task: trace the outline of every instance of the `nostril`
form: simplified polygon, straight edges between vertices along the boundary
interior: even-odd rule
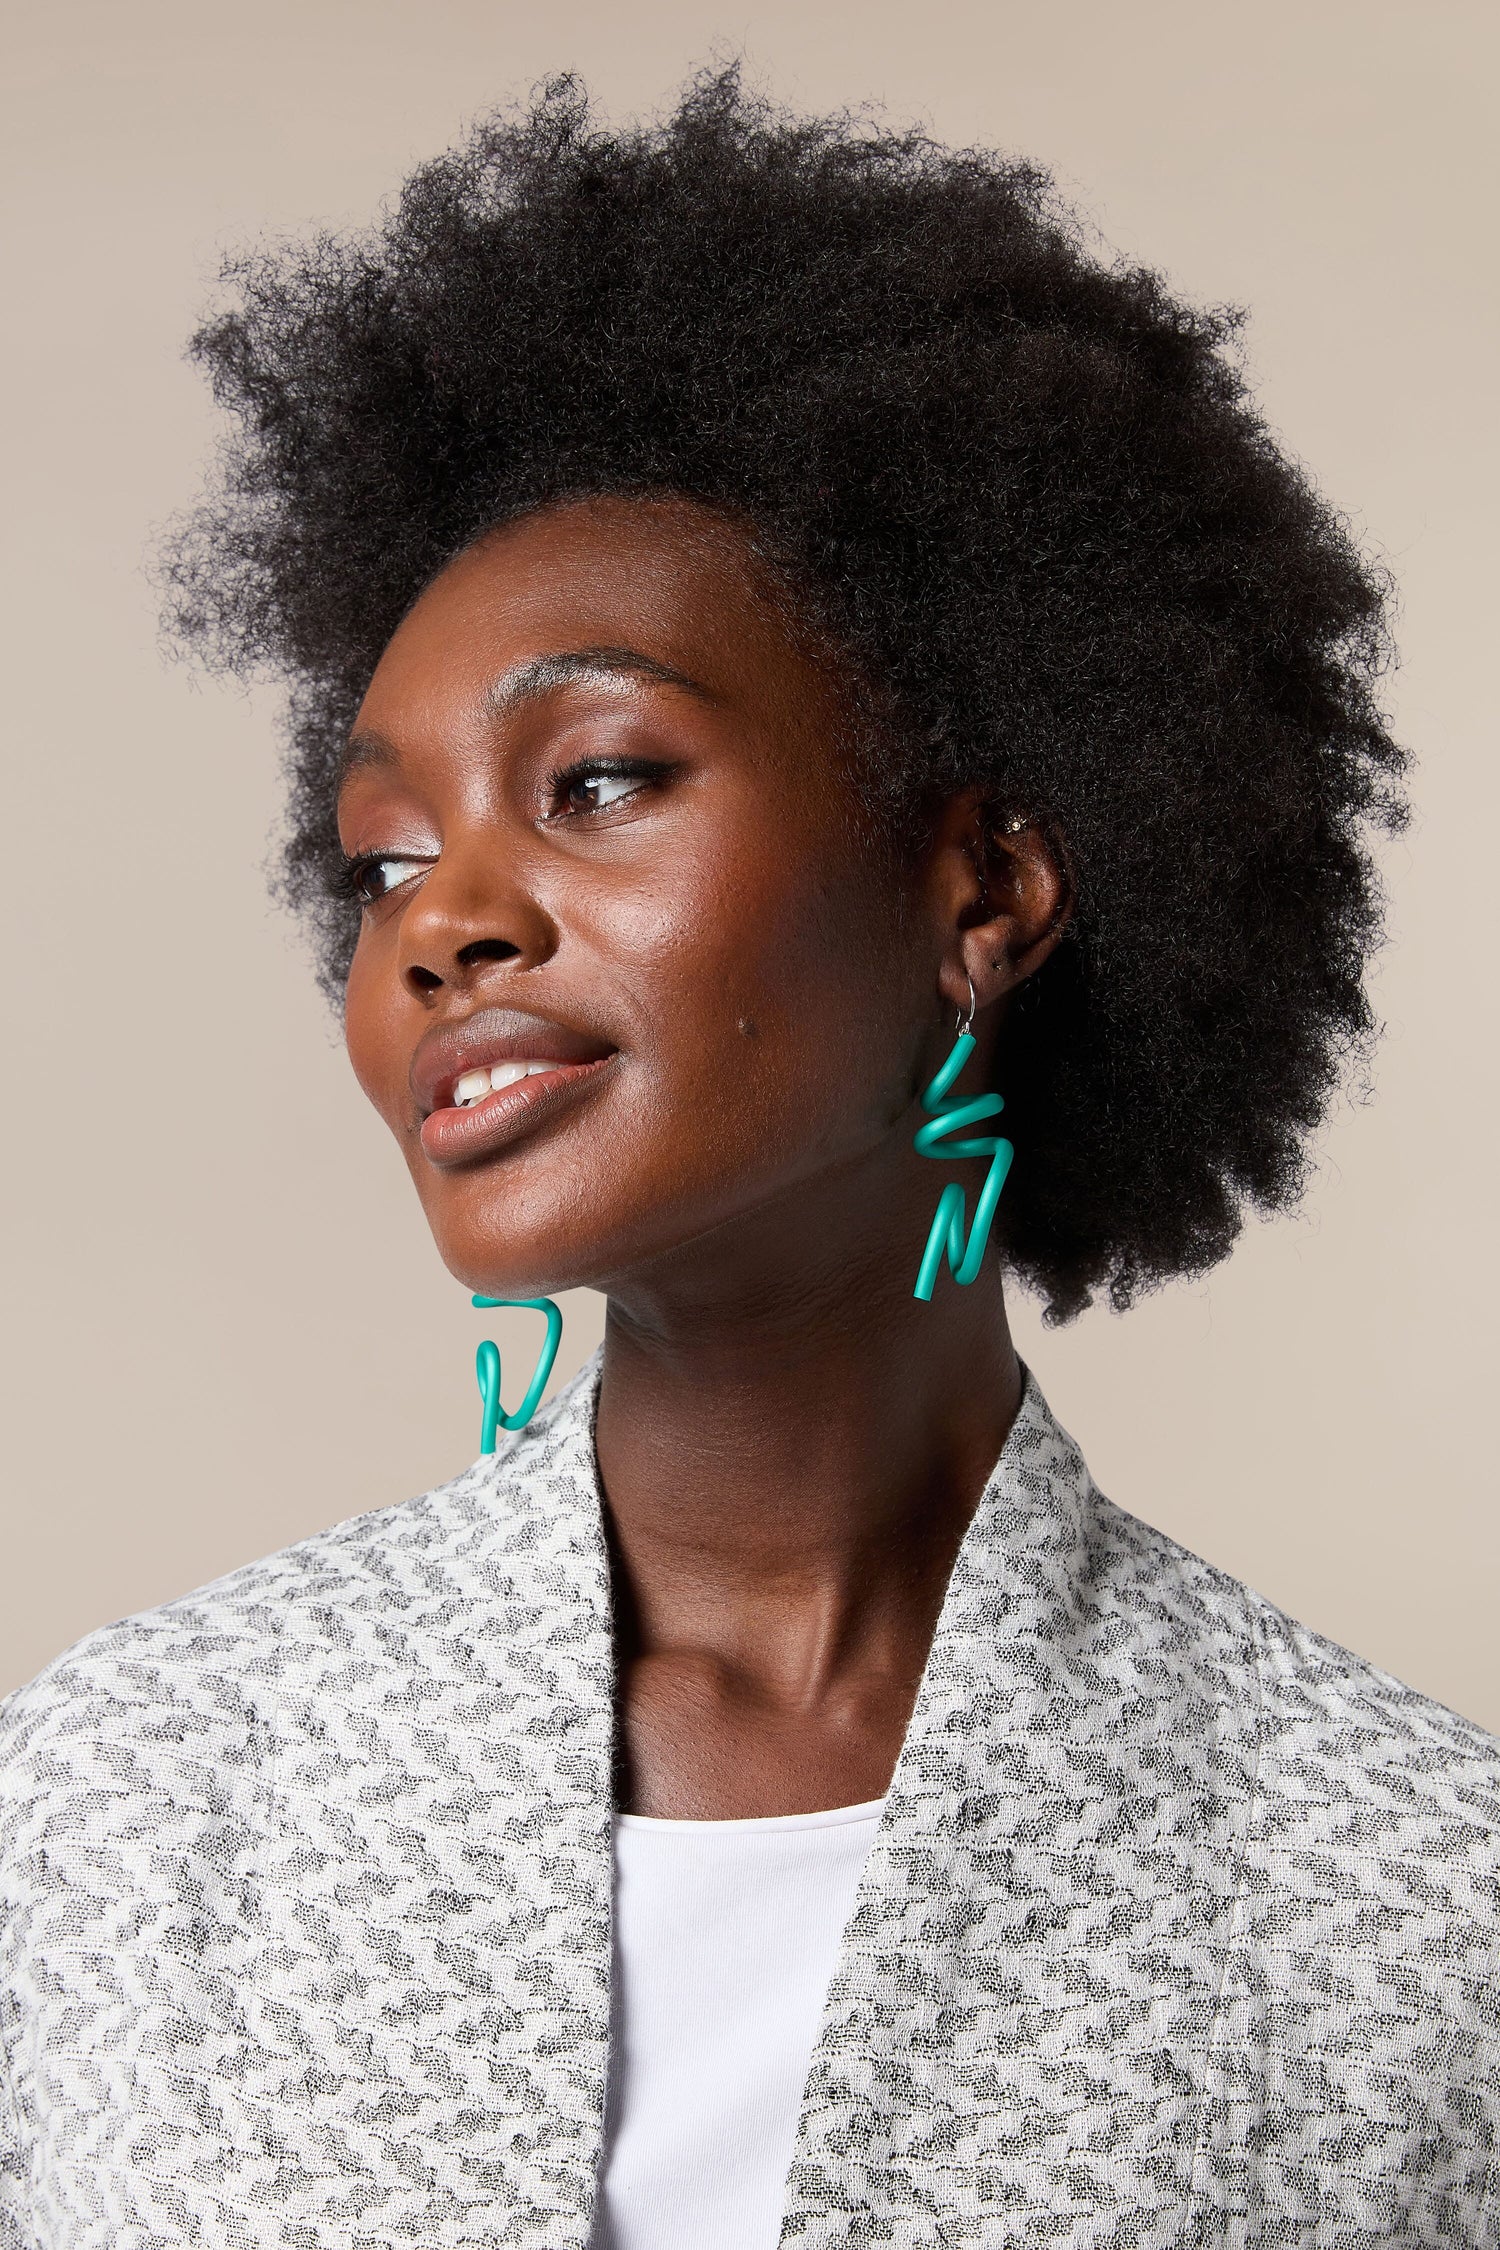
[[[486,962],[502,962],[518,958],[521,950],[515,943],[495,938],[470,942],[457,950],[455,957],[460,966],[467,968]]]
[[[411,989],[419,995],[425,997],[440,989],[443,981],[439,975],[418,964],[412,964],[406,971],[406,979]]]

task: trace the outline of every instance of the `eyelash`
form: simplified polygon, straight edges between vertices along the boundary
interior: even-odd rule
[[[591,757],[552,772],[548,785],[553,806],[563,808],[562,817],[586,817],[590,811],[608,811],[610,807],[566,808],[566,800],[571,790],[587,778],[628,779],[647,787],[661,780],[669,770],[663,762],[632,758]]]
[[[372,906],[401,886],[396,882],[372,896],[364,888],[366,878],[381,866],[414,866],[418,864],[416,858],[392,852],[377,852],[354,856],[346,860],[335,878],[336,891],[340,897],[363,908]]]
[[[661,779],[669,769],[663,763],[638,759],[595,758],[583,759],[548,776],[548,790],[555,817],[576,818],[613,809],[609,806],[568,808],[566,801],[572,790],[587,779],[628,779],[646,787]],[[365,888],[367,879],[381,866],[419,866],[419,857],[392,852],[372,852],[347,858],[337,876],[338,895],[366,909],[402,887],[402,882],[393,883],[371,896]]]

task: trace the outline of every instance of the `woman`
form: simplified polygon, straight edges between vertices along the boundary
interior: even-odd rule
[[[1310,1634],[1104,1500],[1011,1345],[1001,1276],[1038,1290],[1056,1319],[1215,1263],[1250,1206],[1286,1206],[1343,1057],[1370,1029],[1360,978],[1379,920],[1367,831],[1399,822],[1399,758],[1375,706],[1383,589],[1254,415],[1226,353],[1230,324],[1183,308],[1150,275],[1095,264],[1031,170],[764,110],[727,75],[701,83],[660,131],[605,135],[568,81],[419,175],[376,235],[248,259],[197,349],[240,428],[218,495],[174,551],[176,619],[211,655],[279,668],[294,689],[289,895],[312,917],[359,1080],[400,1141],[445,1263],[479,1296],[516,1302],[583,1283],[609,1299],[603,1358],[463,1477],[92,1637],[11,1702],[5,1724],[8,2240],[17,2245],[713,2246],[1497,2242],[1496,1747],[1475,1729]],[[482,1354],[487,1439],[526,1384]]]

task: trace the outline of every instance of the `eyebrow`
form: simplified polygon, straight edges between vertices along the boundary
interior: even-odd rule
[[[540,699],[560,687],[589,679],[638,678],[680,689],[708,702],[718,701],[711,690],[688,675],[640,651],[624,646],[600,646],[546,653],[517,664],[493,684],[486,699],[489,710],[498,715]],[[355,770],[399,763],[399,754],[388,738],[372,730],[363,730],[350,736],[340,759],[337,778],[340,785]]]
[[[541,697],[560,686],[591,678],[620,678],[633,676],[680,688],[706,701],[716,700],[705,686],[678,670],[633,648],[622,646],[596,646],[538,656],[515,667],[496,682],[489,695],[490,709],[500,712]]]

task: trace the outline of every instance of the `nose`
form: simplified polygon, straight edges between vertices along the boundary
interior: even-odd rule
[[[401,923],[397,972],[408,991],[426,1002],[445,989],[468,987],[484,981],[498,968],[510,976],[542,965],[557,948],[557,929],[529,888],[519,867],[506,867],[492,841],[487,851],[482,844],[447,846],[424,878]]]

